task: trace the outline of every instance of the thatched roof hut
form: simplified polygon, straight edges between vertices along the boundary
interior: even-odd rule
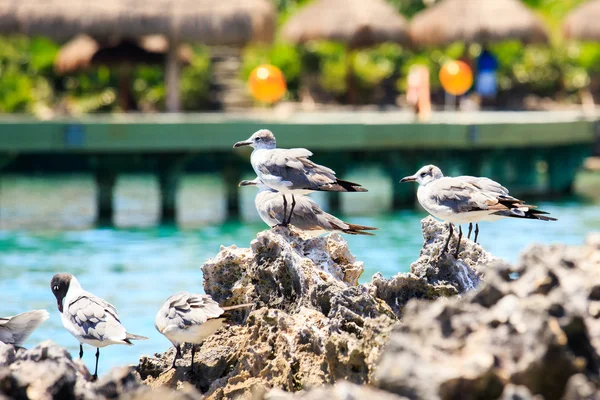
[[[346,43],[349,47],[354,48],[366,47],[385,42],[394,42],[404,44],[409,43],[408,26],[406,19],[384,0],[316,0],[291,17],[283,28],[282,33],[284,39],[296,44],[305,43],[312,40],[328,40]]]
[[[47,36],[60,41],[67,40],[80,34],[108,40],[137,39],[144,36],[157,34],[166,36],[169,42],[166,65],[167,97],[167,108],[171,111],[179,110],[177,46],[183,41],[197,42],[209,45],[228,45],[241,46],[253,40],[264,41],[272,41],[275,29],[275,9],[270,0],[109,0],[95,1],[73,0],[0,0],[0,33],[20,33]]]
[[[92,66],[103,65],[116,68],[119,76],[119,92],[118,97],[121,110],[128,111],[136,108],[131,89],[132,79],[132,66],[141,64],[156,65],[165,65],[169,45],[166,37],[158,35],[145,36],[137,40],[120,40],[116,42],[102,43],[86,35],[79,35],[61,47],[55,59],[54,64],[55,71],[60,74],[68,74],[87,69]],[[178,58],[180,64],[187,65],[192,61],[193,51],[190,45],[179,45]]]
[[[145,36],[137,40],[124,40],[113,43],[102,43],[86,35],[78,35],[60,48],[54,62],[55,71],[60,74],[67,74],[87,69],[92,66],[103,65],[113,66],[123,64],[148,64],[153,65],[165,63],[168,50],[168,41],[164,36],[158,35]],[[180,45],[178,51],[178,57],[181,64],[189,64],[193,56],[193,51],[189,45]]]
[[[600,0],[590,0],[590,1],[583,3],[568,14],[564,22],[563,31],[566,38],[587,41],[600,41]]]
[[[436,46],[445,45],[459,41],[470,43],[485,43],[508,40],[520,40],[524,42],[546,42],[548,37],[542,21],[519,0],[442,0],[433,6],[415,15],[410,24],[410,35],[414,43],[423,46]]]
[[[242,45],[251,40],[272,41],[275,28],[275,10],[270,0],[108,0],[96,1],[74,0],[0,0],[0,33],[20,33],[45,36],[61,41],[68,40],[80,34],[86,34],[95,38],[132,39],[148,35],[161,34],[170,37],[176,37],[181,41],[191,41],[211,45]]]

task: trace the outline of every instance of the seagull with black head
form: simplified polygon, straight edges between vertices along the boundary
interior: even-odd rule
[[[93,378],[97,379],[97,375],[99,355],[99,348],[114,344],[132,345],[131,340],[146,340],[146,337],[128,333],[122,324],[114,306],[103,299],[84,290],[77,279],[72,275],[65,272],[54,275],[51,281],[51,289],[56,299],[62,322],[67,331],[80,342],[80,348],[79,357],[83,358],[83,344],[87,344],[97,348],[95,370]]]

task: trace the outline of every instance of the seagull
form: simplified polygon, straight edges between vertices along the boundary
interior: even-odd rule
[[[225,324],[232,315],[226,312],[234,310],[253,306],[253,304],[244,304],[226,307],[222,307],[208,295],[195,294],[184,292],[180,292],[169,297],[159,310],[155,318],[155,326],[158,331],[171,341],[176,350],[171,369],[175,369],[177,357],[182,357],[181,348],[181,343],[192,343],[191,371],[194,367],[195,344],[199,344]]]
[[[414,175],[405,177],[399,182],[419,182],[419,187],[417,193],[418,200],[425,210],[435,217],[449,224],[449,235],[441,255],[447,252],[450,239],[453,233],[453,223],[459,224],[459,238],[454,258],[458,257],[462,232],[460,224],[469,223],[469,239],[472,229],[472,224],[476,223],[475,236],[476,243],[479,231],[478,221],[495,221],[506,217],[516,218],[535,219],[545,221],[555,221],[557,219],[547,216],[547,212],[539,210],[523,201],[509,195],[509,191],[500,184],[488,178],[468,176],[445,177],[440,169],[432,164],[423,167]]]
[[[32,310],[14,316],[4,317],[0,317],[0,343],[13,345],[16,347],[22,347],[22,345],[25,341],[38,326],[49,318],[49,313],[45,310]]]
[[[79,282],[72,274],[60,273],[53,276],[51,283],[51,289],[57,300],[58,309],[61,314],[62,325],[80,342],[79,358],[83,358],[83,349],[82,344],[87,344],[97,348],[95,370],[93,380],[97,379],[97,375],[99,355],[99,348],[114,344],[123,344],[132,345],[131,340],[144,340],[149,338],[128,333],[121,323],[115,307],[103,299],[83,290]]]
[[[318,235],[325,232],[334,231],[356,235],[369,235],[374,236],[374,234],[365,231],[379,229],[373,227],[350,224],[340,220],[334,216],[323,211],[315,201],[307,196],[303,195],[296,198],[296,205],[289,219],[291,224],[304,231],[312,231]],[[279,192],[266,186],[257,178],[253,180],[245,180],[240,182],[239,186],[257,186],[259,189],[255,199],[255,206],[262,220],[271,227],[282,225],[284,218],[284,205]]]
[[[254,133],[249,139],[235,143],[233,147],[250,146],[254,149],[251,156],[251,164],[259,179],[267,186],[281,193],[283,197],[284,211],[283,225],[288,225],[296,203],[294,195],[307,194],[314,191],[357,192],[364,192],[368,191],[358,184],[338,179],[334,171],[329,168],[314,163],[308,158],[314,154],[305,148],[283,149],[277,149],[275,137],[272,132],[266,129],[261,129]],[[287,212],[287,194],[291,195],[292,202],[289,217],[285,219]]]

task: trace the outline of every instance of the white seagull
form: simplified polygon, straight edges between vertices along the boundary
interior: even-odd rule
[[[49,318],[49,313],[45,310],[33,310],[13,316],[5,317],[0,317],[0,343],[9,344],[13,345],[17,347],[22,347],[22,345],[25,341],[38,326]]]
[[[316,202],[311,198],[304,195],[296,196],[296,206],[293,210],[289,218],[289,222],[296,227],[304,231],[309,231],[318,235],[323,233],[332,231],[356,235],[369,235],[374,236],[374,234],[363,231],[378,230],[377,228],[346,223],[332,215],[324,212]],[[260,217],[265,223],[271,227],[282,225],[284,220],[284,207],[282,199],[279,192],[266,186],[257,178],[253,180],[245,180],[240,182],[239,186],[257,186],[259,190],[255,198],[255,205]]]
[[[259,179],[267,186],[283,194],[284,212],[284,217],[287,212],[287,202],[286,195],[291,195],[292,203],[290,217],[296,204],[294,195],[306,194],[317,191],[354,192],[364,192],[368,191],[358,184],[338,179],[333,170],[315,163],[308,159],[314,154],[305,148],[281,149],[276,149],[276,140],[272,132],[266,129],[261,129],[253,134],[249,139],[235,143],[233,147],[250,146],[254,149],[251,156],[251,164]],[[283,221],[284,226],[289,224],[289,218]]]
[[[194,367],[195,345],[201,343],[225,324],[232,315],[226,312],[242,308],[250,307],[254,304],[244,304],[226,307],[222,307],[208,295],[195,294],[184,292],[180,292],[169,297],[159,310],[155,318],[155,326],[158,331],[171,341],[176,350],[172,366],[169,370],[175,368],[178,357],[182,357],[181,348],[182,343],[192,343],[191,371]]]
[[[83,349],[82,344],[87,344],[97,348],[95,370],[93,378],[97,379],[97,374],[99,354],[99,348],[114,344],[121,344],[132,345],[131,340],[143,340],[147,337],[129,334],[121,323],[115,307],[103,299],[83,290],[79,282],[72,274],[60,273],[53,276],[51,283],[51,289],[57,300],[58,309],[61,314],[62,325],[80,342],[80,359],[83,355]]]
[[[417,193],[418,200],[425,210],[435,217],[449,224],[449,235],[442,253],[446,253],[453,230],[453,223],[459,224],[459,238],[454,258],[458,257],[462,232],[460,224],[469,223],[469,239],[472,229],[472,223],[476,223],[475,238],[475,243],[479,232],[478,221],[494,221],[504,218],[517,218],[534,219],[546,221],[555,221],[557,219],[547,216],[547,212],[539,210],[523,201],[509,195],[509,191],[500,184],[488,178],[468,176],[445,177],[440,169],[433,165],[427,165],[418,170],[416,174],[404,178],[399,182],[419,182],[419,187]]]

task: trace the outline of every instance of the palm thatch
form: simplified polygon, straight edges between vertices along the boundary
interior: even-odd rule
[[[404,17],[397,13],[395,9],[383,0],[317,0],[290,18],[283,28],[282,34],[284,39],[293,43],[299,44],[314,40],[328,40],[346,43],[350,48],[357,48],[366,47],[385,42],[394,42],[404,44],[409,43],[408,24]]]
[[[592,0],[582,4],[569,13],[565,20],[563,27],[564,36],[569,39],[572,39],[588,41],[600,41],[600,0]]]
[[[183,41],[192,41],[212,45],[242,45],[251,40],[272,41],[275,28],[275,9],[269,0],[109,0],[94,1],[74,0],[0,0],[0,33],[18,33],[47,36],[60,41],[67,40],[80,34],[86,34],[96,38],[133,39],[149,35],[160,34]]]
[[[438,46],[460,41],[468,43],[485,43],[509,40],[520,40],[524,42],[545,42],[549,39],[542,21],[519,0],[441,0],[439,3],[419,13],[412,19],[410,27],[410,35],[414,43],[423,46]]]
[[[271,41],[274,35],[276,18],[275,9],[270,0],[101,0],[97,1],[83,0],[0,0],[0,34],[21,33],[29,35],[42,35],[61,41],[83,34],[103,40],[115,41],[122,40],[135,40],[148,35],[165,35],[169,43],[165,65],[165,78],[167,89],[166,103],[168,111],[176,111],[180,110],[179,91],[179,66],[177,48],[181,42],[190,41],[209,45],[242,46],[251,41]]]
[[[67,74],[86,69],[91,66],[104,65],[112,66],[122,64],[164,64],[166,60],[166,55],[168,48],[168,42],[164,36],[158,35],[146,36],[137,41],[125,40],[114,43],[102,43],[86,35],[79,35],[62,46],[57,55],[54,63],[55,71],[60,74]],[[193,56],[193,51],[189,45],[181,45],[178,51],[179,61],[183,64],[189,64]]]

